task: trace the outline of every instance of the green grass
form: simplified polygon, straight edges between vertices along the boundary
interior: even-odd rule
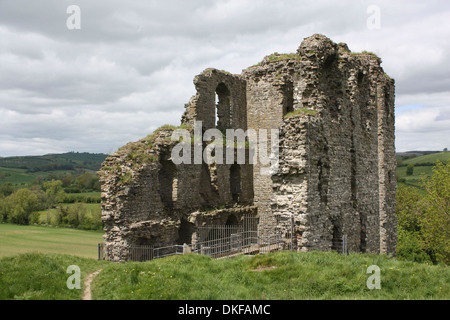
[[[84,282],[88,274],[93,272],[108,264],[107,262],[67,255],[27,253],[21,255],[3,258],[0,261],[0,300],[81,300],[84,287]],[[67,288],[67,281],[71,274],[67,272],[67,268],[72,265],[79,266],[81,274],[80,290]]]
[[[89,273],[102,268],[103,270],[94,280],[92,286],[93,299],[154,300],[188,299],[193,300],[246,300],[250,299],[265,300],[329,299],[450,299],[450,273],[448,267],[428,265],[396,260],[383,256],[371,254],[352,254],[346,256],[331,252],[314,252],[305,253],[283,252],[253,256],[243,256],[221,260],[214,260],[208,257],[190,254],[170,257],[141,263],[135,262],[115,263],[66,255],[42,254],[27,254],[0,259],[0,299],[81,299],[81,290],[67,290],[66,282],[69,276],[66,272],[68,265],[79,265],[83,279]],[[367,268],[371,265],[378,265],[381,270],[381,289],[369,290],[366,285],[368,277]]]
[[[76,168],[82,168],[92,170],[97,170],[106,157],[106,154],[79,153],[71,152],[61,154],[49,154],[41,156],[21,156],[0,158],[0,167],[34,169],[49,169],[51,165],[70,165]]]
[[[21,156],[0,158],[0,184],[4,183],[23,184],[29,184],[39,176],[45,177],[52,173],[61,174],[68,173],[73,174],[80,171],[87,172],[95,172],[99,170],[102,163],[108,155],[100,154],[80,153],[70,152],[62,154],[52,154],[40,156]]]
[[[404,160],[403,161],[404,164],[409,164],[428,163],[434,163],[439,160],[439,161],[444,162],[450,160],[450,152],[441,152],[437,153],[429,154],[412,158]]]
[[[300,59],[299,55],[295,53],[279,53],[275,52],[275,53],[269,55],[264,58],[265,60],[267,57],[268,62],[272,62],[284,60],[296,59]],[[264,60],[260,62],[250,67],[254,67],[262,65],[262,64]]]
[[[411,185],[420,187],[424,177],[431,177],[433,170],[432,172],[433,165],[427,165],[425,166],[415,166],[414,168],[413,175],[409,176],[406,175],[407,166],[397,167],[396,173],[399,178],[405,179],[404,183]],[[437,153],[429,154],[408,159],[402,160],[402,164],[408,165],[411,164],[417,165],[418,164],[435,163],[438,161],[445,162],[450,160],[450,152],[441,152]]]
[[[1,223],[0,226],[0,257],[15,255],[30,252],[52,253],[63,254],[71,254],[88,258],[97,258],[97,244],[103,241],[103,231],[89,231],[66,228],[49,227],[45,226],[31,225],[27,226]]]
[[[31,182],[40,174],[42,175],[42,173],[26,173],[27,169],[9,168],[0,167],[0,183],[26,184],[32,183]]]
[[[359,56],[366,55],[373,56],[378,58],[378,57],[375,53],[367,51],[364,51],[360,52],[351,52],[352,55]]]
[[[420,186],[423,177],[427,177],[431,176],[432,172],[432,166],[417,166],[419,167],[414,167],[413,175],[409,176],[406,175],[406,171],[407,167],[398,167],[396,171],[398,176],[398,177],[403,178],[405,179],[405,183],[408,184],[417,185],[415,186]]]
[[[209,257],[192,255],[175,256],[142,263],[131,262],[119,264],[109,264],[94,282],[93,297],[99,299],[190,299],[194,300],[273,299],[287,300],[298,299],[449,299],[450,272],[448,268],[395,260],[384,256],[365,254],[352,254],[345,256],[332,252],[315,252],[305,253],[282,252],[251,257],[241,256],[236,258],[220,260],[213,260]],[[370,274],[366,273],[367,267],[375,264],[381,268],[381,290],[369,290],[365,284]]]
[[[301,108],[294,111],[287,113],[284,117],[285,119],[299,115],[309,115],[314,116],[318,114],[318,112],[319,111],[306,108]]]

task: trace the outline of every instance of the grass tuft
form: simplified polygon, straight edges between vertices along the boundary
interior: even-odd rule
[[[299,115],[307,115],[314,116],[318,114],[318,112],[319,111],[306,108],[301,108],[299,109],[288,113],[283,117],[286,119]]]

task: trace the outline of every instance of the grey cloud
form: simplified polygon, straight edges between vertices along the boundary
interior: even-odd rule
[[[174,0],[164,1],[74,0],[22,0],[10,1],[0,0],[0,156],[34,152],[39,153],[47,147],[53,151],[75,150],[97,152],[110,152],[125,142],[138,139],[165,123],[178,123],[185,104],[194,92],[193,77],[207,67],[215,67],[237,73],[273,52],[294,52],[303,38],[315,33],[324,33],[336,42],[347,42],[353,51],[369,50],[378,53],[383,59],[386,72],[396,79],[398,105],[416,104],[444,109],[449,98],[450,73],[448,67],[450,27],[445,17],[450,10],[450,4],[442,1],[415,1],[401,2],[369,0],[359,1],[278,1],[268,0],[188,1]],[[366,26],[367,8],[371,3],[381,7],[382,29],[369,32]],[[66,26],[67,8],[71,3],[81,7],[81,30],[68,30]],[[448,113],[441,112],[439,116],[430,120],[416,140],[427,141],[432,137],[433,126]],[[397,136],[399,149],[411,143],[406,137],[415,133],[399,130]],[[405,128],[406,114],[398,113],[399,128]]]

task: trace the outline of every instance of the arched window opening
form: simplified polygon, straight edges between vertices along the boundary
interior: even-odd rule
[[[288,80],[281,88],[282,93],[283,97],[283,116],[285,116],[289,113],[294,111],[294,106],[293,87],[293,83],[289,81]]]
[[[231,110],[230,91],[224,83],[220,83],[216,88],[215,115],[215,124],[216,128],[220,130],[224,130],[231,127]]]
[[[339,251],[341,251],[343,243],[342,242],[342,234],[341,227],[338,225],[334,223],[333,222],[332,237],[332,250]]]
[[[176,173],[177,171],[175,164],[169,160],[162,160],[161,163],[161,168],[158,176],[160,188],[160,196],[161,200],[166,208],[171,209],[173,208],[173,202],[177,201],[178,195],[178,181]]]
[[[177,243],[177,244],[181,245],[185,243],[187,244],[191,244],[192,240],[192,235],[194,234],[195,230],[195,225],[187,221],[186,219],[182,218],[181,220],[180,227],[178,233],[179,237]]]
[[[227,225],[238,225],[238,221],[235,215],[231,214],[230,214],[227,219],[226,224]]]

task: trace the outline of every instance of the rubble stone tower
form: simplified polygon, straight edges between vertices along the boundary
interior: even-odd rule
[[[343,234],[347,235],[349,249],[353,251],[395,254],[397,238],[395,210],[396,178],[394,111],[394,80],[387,76],[380,65],[382,60],[371,52],[352,53],[344,43],[336,44],[323,35],[316,34],[303,41],[295,54],[275,54],[267,56],[260,64],[247,68],[239,76],[215,69],[207,69],[194,78],[196,93],[185,106],[181,127],[193,131],[195,121],[202,121],[203,129],[279,130],[279,168],[270,174],[261,174],[261,163],[229,164],[174,164],[170,157],[171,151],[178,142],[170,139],[174,127],[162,127],[153,134],[139,141],[127,144],[106,159],[100,172],[102,187],[102,205],[107,259],[117,261],[127,260],[127,248],[133,245],[148,244],[159,246],[196,241],[198,227],[210,224],[229,224],[240,220],[244,214],[251,214],[260,218],[259,232],[269,232],[275,228],[283,228],[282,218],[293,217],[298,250],[331,250]]]

